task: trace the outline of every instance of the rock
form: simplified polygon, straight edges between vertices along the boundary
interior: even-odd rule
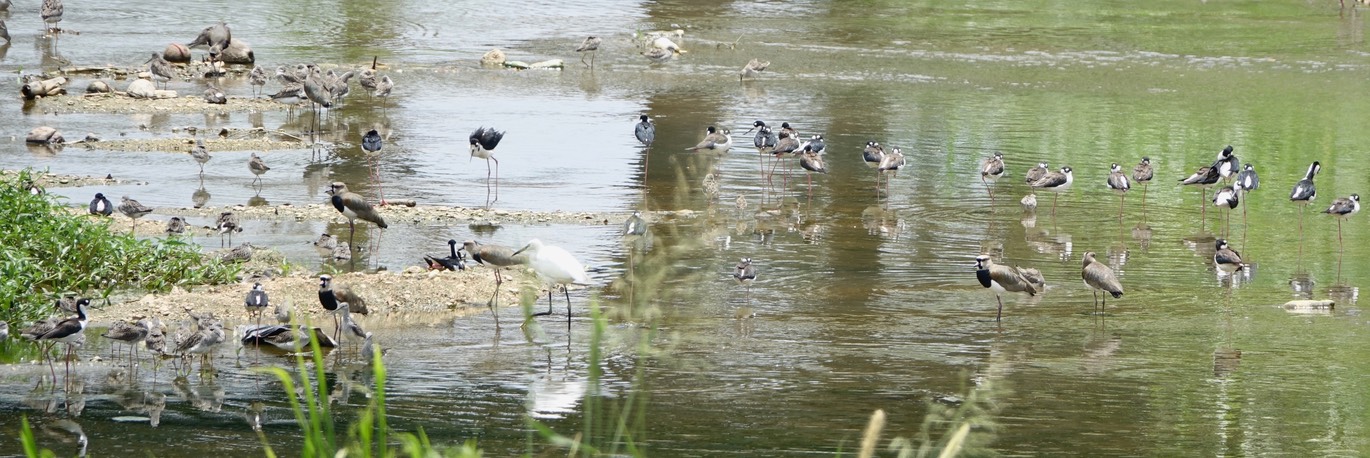
[[[109,84],[103,81],[99,80],[95,80],[88,85],[86,89],[86,93],[109,93],[113,91]]]
[[[189,48],[184,45],[177,43],[172,43],[167,45],[163,52],[163,58],[169,62],[176,63],[189,63],[192,57]]]
[[[499,49],[495,48],[485,53],[480,60],[482,66],[499,66],[505,64],[506,60],[505,53]]]
[[[35,144],[60,144],[66,141],[56,129],[48,126],[40,126],[30,131],[26,137],[26,143]]]
[[[1333,300],[1292,300],[1285,303],[1282,307],[1289,313],[1302,314],[1331,314],[1335,303]]]
[[[62,86],[67,83],[67,79],[61,76],[44,80],[31,80],[21,87],[21,92],[25,99],[31,100],[38,97],[45,97],[66,94],[65,90]]]
[[[525,62],[521,61],[506,61],[502,63],[504,67],[518,69],[527,69],[531,66]]]
[[[139,78],[131,82],[124,92],[130,97],[140,99],[147,99],[156,98],[158,92],[153,82],[146,79]]]
[[[255,55],[247,42],[235,37],[229,43],[228,48],[223,51],[219,56],[220,60],[225,63],[232,64],[251,64],[255,62]]]
[[[534,69],[564,69],[564,63],[562,59],[551,59],[546,61],[536,62],[529,65],[529,68]]]
[[[425,270],[421,267],[417,266],[411,266],[404,269],[403,274],[417,274],[422,272]]]

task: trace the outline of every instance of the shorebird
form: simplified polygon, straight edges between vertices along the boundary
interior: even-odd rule
[[[872,169],[878,169],[879,166],[885,155],[884,149],[879,143],[874,140],[869,140],[866,144],[862,154],[863,160],[867,167]],[[880,172],[876,170],[877,184],[877,193],[880,186]]]
[[[1299,238],[1300,242],[1299,255],[1301,261],[1303,234],[1303,226],[1302,224],[1304,207],[1316,197],[1316,189],[1314,185],[1314,176],[1319,173],[1321,167],[1319,161],[1314,161],[1310,165],[1305,174],[1303,179],[1297,182],[1291,191],[1290,200],[1299,205]]]
[[[367,154],[371,167],[371,175],[373,180],[377,182],[378,192],[381,195],[380,200],[380,205],[386,205],[383,195],[383,187],[381,186],[378,168],[379,154],[383,146],[383,141],[382,137],[377,130],[373,128],[363,135],[361,144],[362,148]]]
[[[1218,182],[1222,178],[1217,169],[1218,164],[1216,162],[1208,166],[1201,167],[1188,177],[1183,179],[1179,180],[1181,185],[1197,186],[1201,189],[1201,224],[1206,218],[1206,206],[1208,202],[1206,195],[1207,188]]]
[[[636,138],[642,145],[650,147],[654,141],[655,135],[655,127],[648,115],[643,114],[638,117],[640,121],[636,124],[634,133]]]
[[[89,204],[89,213],[93,215],[110,216],[112,213],[114,208],[111,202],[105,197],[103,193],[97,193]]]
[[[342,182],[333,182],[330,191],[332,195],[331,202],[334,208],[340,212],[348,219],[350,232],[349,243],[355,247],[355,220],[360,219],[364,221],[371,222],[383,229],[388,228],[387,223],[361,195],[348,191],[346,184]]]
[[[311,110],[315,113],[314,124],[314,132],[318,131],[318,126],[321,121],[318,114],[320,109],[326,109],[332,107],[332,93],[327,87],[325,78],[320,69],[316,66],[310,66],[309,71],[303,82],[303,92],[305,97],[311,104]]]
[[[149,327],[146,321],[130,322],[123,320],[118,320],[101,336],[130,345],[130,366],[136,358],[137,344],[146,339],[149,333]]]
[[[40,13],[41,17],[45,24],[46,31],[53,34],[60,33],[61,29],[57,28],[57,24],[61,21],[64,9],[62,0],[44,0],[41,6]]]
[[[203,98],[207,104],[227,104],[227,99],[226,94],[211,82],[203,93]]]
[[[197,139],[196,144],[189,152],[193,159],[199,164],[200,170],[200,174],[203,175],[204,171],[204,165],[212,158],[206,149],[203,140]]]
[[[630,217],[626,219],[622,227],[621,234],[624,237],[639,236],[645,235],[648,228],[646,222],[641,216],[641,211],[634,211]]]
[[[456,247],[458,243],[456,240],[449,240],[448,243],[450,252],[450,256],[444,257],[431,256],[425,255],[423,258],[430,270],[442,270],[457,271],[466,269],[465,257],[460,253]]]
[[[1046,176],[1050,171],[1049,166],[1047,162],[1040,162],[1037,166],[1030,169],[1025,173],[1025,183],[1030,185]]]
[[[1143,185],[1142,203],[1143,207],[1143,212],[1145,212],[1146,194],[1147,186],[1154,176],[1154,172],[1149,157],[1143,157],[1140,163],[1133,168],[1132,181]]]
[[[179,217],[172,217],[168,222],[165,232],[168,234],[183,234],[186,230],[186,224],[183,218]]]
[[[373,94],[377,88],[378,80],[378,75],[374,69],[370,68],[363,68],[358,77],[358,84],[369,94]]]
[[[174,67],[159,53],[153,52],[150,59],[145,62],[149,64],[149,71],[152,76],[153,83],[159,82],[163,83],[162,87],[165,89],[170,80],[174,79],[176,75]]]
[[[757,277],[757,272],[752,260],[750,257],[740,259],[739,263],[734,266],[734,270],[732,275],[735,281],[740,285],[746,287],[748,298],[750,302],[751,288]]]
[[[535,238],[529,241],[523,248],[514,252],[513,257],[527,252],[528,265],[542,278],[554,284],[562,286],[566,296],[568,312],[568,323],[571,315],[571,307],[567,285],[572,284],[586,285],[590,284],[583,265],[564,249],[551,245],[544,245],[540,240]],[[549,288],[549,312],[532,314],[528,317],[548,315],[552,315],[552,292],[553,288]]]
[[[994,181],[1003,176],[1005,172],[1002,156],[1002,152],[996,152],[990,157],[985,159],[980,166],[980,175],[982,182],[985,186],[991,198],[993,198],[993,194],[989,187],[989,182]]]
[[[340,104],[350,93],[350,89],[349,80],[356,74],[352,71],[349,71],[335,77],[328,86],[331,99],[334,104]]]
[[[1087,286],[1091,288],[1094,295],[1096,312],[1103,313],[1106,308],[1107,295],[1112,295],[1115,299],[1123,296],[1123,287],[1110,267],[1095,259],[1095,252],[1085,252],[1083,258],[1082,278]],[[1104,292],[1103,307],[1099,306],[1098,292]]]
[[[1001,295],[1008,292],[1026,292],[1030,297],[1045,290],[1045,282],[1039,270],[1030,268],[1026,269],[1013,266],[995,264],[989,255],[983,255],[976,256],[976,275],[979,282],[983,287],[991,289],[995,294],[998,305],[996,316],[996,321],[1001,321],[1003,305]]]
[[[696,151],[704,149],[721,153],[725,153],[731,148],[732,140],[727,129],[721,131],[710,125],[706,130],[706,137],[699,143],[693,147],[685,149],[688,151]]]
[[[148,334],[143,343],[145,348],[154,355],[164,355],[166,351],[165,327],[161,323],[160,319],[154,318],[148,324]]]
[[[1024,211],[1024,212],[1028,213],[1035,212],[1038,204],[1036,196],[1034,193],[1027,193],[1024,197],[1020,199],[1020,205]]]
[[[1120,197],[1119,218],[1121,220],[1124,207],[1126,193],[1130,188],[1131,185],[1127,175],[1123,173],[1122,168],[1118,163],[1111,164],[1111,171],[1107,179],[1108,187],[1118,193]]]
[[[678,53],[674,51],[655,47],[651,47],[640,54],[655,63],[662,63],[673,59]]]
[[[896,176],[898,171],[905,166],[905,158],[899,147],[893,147],[889,152],[885,154],[877,169],[880,174],[885,176],[885,180],[886,196],[889,196],[890,179]]]
[[[319,276],[320,282],[320,286],[318,292],[318,297],[322,306],[328,313],[332,315],[335,325],[335,331],[332,338],[336,341],[339,337],[341,328],[341,320],[339,315],[349,312],[346,303],[340,302],[333,289],[332,284],[332,276],[325,274]]]
[[[777,145],[778,139],[776,135],[765,122],[761,120],[756,120],[751,128],[743,134],[749,133],[755,129],[757,132],[753,139],[754,146],[760,154],[768,154],[772,152]]]
[[[497,328],[499,325],[497,310],[499,289],[503,282],[501,269],[505,267],[527,263],[527,257],[516,256],[512,248],[499,245],[482,244],[473,240],[464,241],[462,250],[469,254],[472,260],[480,264],[493,266],[496,285],[491,298],[487,303],[496,321]]]
[[[351,314],[345,306],[340,308],[344,311],[341,313],[342,321],[342,333],[344,338],[353,342],[365,340],[368,334],[351,316]]]
[[[1240,164],[1237,158],[1233,152],[1233,147],[1228,144],[1222,151],[1218,153],[1214,166],[1221,179],[1224,180],[1231,178],[1239,172]]]
[[[178,342],[173,354],[179,355],[183,361],[195,355],[201,355],[201,372],[205,371],[204,365],[208,362],[210,354],[217,346],[223,342],[225,336],[221,323],[215,322],[204,324],[196,323],[200,329]],[[187,372],[189,369],[189,364],[187,364]]]
[[[7,44],[11,43],[11,38],[4,21],[0,19],[0,40]]]
[[[487,164],[487,199],[489,195],[491,171],[490,166],[490,161],[494,160],[494,201],[498,201],[498,170],[499,162],[493,155],[494,151],[506,133],[492,128],[479,127],[469,136],[470,148],[470,153],[472,158],[478,157],[486,160]]]
[[[1225,186],[1216,192],[1212,202],[1217,209],[1227,209],[1224,227],[1224,236],[1228,235],[1227,228],[1230,224],[1230,214],[1239,204],[1239,193],[1231,186]]]
[[[262,159],[254,152],[252,152],[248,164],[248,168],[256,177],[253,183],[257,183],[261,181],[261,176],[272,168],[266,165]]]
[[[1234,187],[1243,194],[1244,199],[1246,194],[1251,191],[1258,189],[1260,184],[1258,175],[1252,164],[1248,163],[1243,165],[1243,170],[1237,174]],[[1243,217],[1245,222],[1245,206],[1244,208]]]
[[[256,281],[245,297],[244,304],[246,310],[249,315],[255,317],[256,325],[260,327],[261,318],[269,304],[269,297],[261,283]]]
[[[1243,270],[1244,265],[1240,256],[1236,251],[1231,249],[1228,243],[1225,239],[1217,239],[1215,243],[1215,253],[1213,259],[1216,268],[1222,272],[1231,273]]]
[[[249,75],[249,82],[253,90],[254,98],[260,95],[268,79],[265,69],[260,66],[255,66]]]
[[[232,40],[231,31],[227,24],[223,22],[218,23],[204,28],[196,38],[186,45],[187,48],[192,48],[203,47],[208,49],[217,48],[221,51],[227,49]]]
[[[800,167],[811,173],[806,173],[808,188],[808,193],[811,198],[812,195],[812,172],[816,172],[826,174],[827,172],[822,156],[817,152],[813,150],[811,146],[806,146],[804,153],[800,158]]]
[[[755,78],[770,65],[770,61],[762,61],[756,58],[753,58],[743,67],[739,74],[739,81],[743,80],[747,78]]]
[[[1335,199],[1326,211],[1322,212],[1337,217],[1339,249],[1339,252],[1345,251],[1342,236],[1341,221],[1356,213],[1360,210],[1359,198],[1358,194],[1351,194],[1349,197]]]
[[[579,47],[575,48],[575,52],[582,53],[589,53],[591,59],[589,63],[585,63],[585,55],[583,54],[580,61],[588,67],[593,68],[594,59],[602,41],[600,37],[590,36],[583,40]]]
[[[74,350],[74,344],[84,339],[83,333],[88,323],[87,308],[90,303],[89,299],[82,298],[76,302],[77,316],[65,319],[55,323],[52,328],[36,336],[34,340],[40,341],[59,342],[67,344],[66,363],[66,373],[69,378],[71,354]],[[55,384],[55,370],[49,357],[50,369]]]
[[[291,302],[287,301],[284,302],[278,301],[274,307],[273,314],[278,322],[288,324],[292,321],[293,315]]]
[[[376,84],[376,88],[371,94],[375,97],[379,97],[383,98],[383,102],[388,99],[388,97],[391,93],[394,87],[394,81],[387,75],[382,75]]]
[[[232,244],[231,237],[233,232],[242,232],[240,225],[239,218],[232,212],[225,211],[220,214],[216,220],[215,227],[221,237],[221,247],[224,247],[224,236],[228,235],[228,244]]]
[[[1053,200],[1052,215],[1054,216],[1058,198],[1060,193],[1068,190],[1073,182],[1073,175],[1072,170],[1069,166],[1065,166],[1058,171],[1047,173],[1041,178],[1031,183],[1030,186],[1035,189],[1041,189],[1053,192]]]
[[[124,195],[121,199],[121,204],[117,207],[121,213],[133,220],[132,230],[136,228],[137,220],[153,211],[151,207],[144,206],[136,200],[132,199]]]
[[[801,150],[802,146],[794,134],[782,127],[782,129],[779,133],[777,143],[771,151],[773,159],[770,171],[768,174],[768,183],[772,183],[772,179],[776,166],[783,160],[786,155],[794,154]],[[787,186],[788,170],[788,166],[786,174],[782,183],[782,187]]]

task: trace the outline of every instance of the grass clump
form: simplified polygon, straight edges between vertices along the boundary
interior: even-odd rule
[[[179,239],[159,240],[140,240],[127,233],[111,229],[109,219],[74,213],[64,205],[63,198],[46,193],[35,195],[29,192],[28,185],[36,181],[39,173],[26,170],[0,179],[0,299],[0,319],[12,322],[24,322],[40,318],[48,312],[46,307],[61,291],[76,291],[107,296],[114,289],[141,289],[151,291],[166,291],[176,285],[225,283],[236,280],[238,267],[202,257],[198,246]]]

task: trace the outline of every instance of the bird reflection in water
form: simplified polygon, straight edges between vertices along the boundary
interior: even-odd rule
[[[1316,283],[1309,273],[1305,272],[1293,274],[1289,280],[1289,284],[1295,296],[1304,299],[1312,299]]]

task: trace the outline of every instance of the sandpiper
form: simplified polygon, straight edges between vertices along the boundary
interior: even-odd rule
[[[762,61],[756,58],[753,58],[743,67],[739,74],[739,80],[743,80],[747,78],[755,78],[770,65],[770,61]]]
[[[585,55],[583,54],[580,61],[588,67],[593,68],[594,59],[602,41],[600,37],[590,36],[583,40],[580,46],[575,49],[575,52],[582,53],[589,53],[590,55],[590,62],[585,62]]]
[[[136,228],[137,220],[153,211],[151,207],[144,206],[136,200],[132,199],[127,196],[122,196],[121,203],[117,209],[123,214],[133,220],[133,225],[131,231]]]

